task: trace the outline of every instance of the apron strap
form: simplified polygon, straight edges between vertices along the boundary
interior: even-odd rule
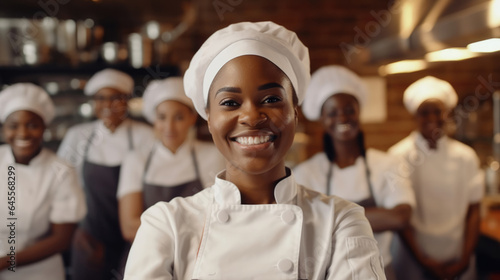
[[[329,169],[327,175],[326,192],[326,193],[329,197],[331,195],[330,186],[331,182],[331,178],[333,171],[333,164],[334,163],[330,162]]]
[[[84,157],[83,155],[84,160],[87,160],[88,152],[92,141],[95,136],[97,129],[95,125],[94,128],[92,130],[91,134],[88,139],[84,150]],[[133,139],[132,134],[131,124],[129,124],[127,128],[128,140],[129,151],[134,149]]]
[[[149,166],[150,166],[153,153],[156,149],[156,144],[151,150],[146,161],[142,177],[142,182],[145,183],[145,179],[147,171],[149,170]],[[194,144],[191,149],[191,156],[193,163],[195,171],[196,179],[197,179],[201,180],[200,175],[197,159],[195,153]]]
[[[363,159],[365,167],[365,173],[367,182],[369,189],[370,195],[368,199],[374,199],[374,195],[373,188],[371,180],[371,172],[365,155]],[[327,181],[326,188],[327,192],[326,193],[328,196],[331,195],[330,187],[331,183],[331,179],[333,172],[333,167],[334,163],[330,162],[329,171],[328,169],[327,177]]]
[[[193,145],[191,149],[191,153],[192,161],[194,165],[196,175],[196,179],[199,179],[201,181],[200,173],[199,171],[198,162],[196,156],[194,145]]]
[[[87,160],[89,148],[90,148],[90,145],[95,135],[95,130],[97,129],[93,128],[90,136],[87,140],[87,141],[84,151],[84,155],[83,157],[85,162]]]
[[[128,138],[129,147],[129,151],[134,150],[134,146],[132,132],[132,124],[130,121],[129,124],[127,128]]]
[[[148,155],[144,168],[142,178],[143,185],[145,182],[145,180],[146,174],[149,168],[151,161],[154,150],[155,152],[156,146],[156,144],[151,150]]]

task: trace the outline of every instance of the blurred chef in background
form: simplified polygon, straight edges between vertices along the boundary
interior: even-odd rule
[[[475,279],[475,268],[473,254],[479,232],[479,203],[483,195],[484,178],[479,166],[479,160],[473,149],[445,135],[445,120],[448,114],[457,104],[457,94],[449,83],[431,76],[427,76],[410,85],[404,93],[404,104],[408,111],[414,115],[417,125],[417,130],[391,148],[389,152],[395,155],[403,156],[405,160],[404,176],[410,177],[416,197],[417,204],[411,219],[411,226],[404,230],[395,245],[395,265],[398,276],[402,279]]]
[[[29,83],[20,83],[8,87],[0,93],[0,120],[3,124],[3,133],[7,144],[0,146],[0,179],[4,190],[0,192],[1,218],[8,224],[0,228],[0,279],[18,279],[65,280],[65,275],[61,252],[69,248],[73,234],[78,222],[83,218],[86,212],[84,197],[74,168],[59,158],[51,151],[42,147],[44,130],[54,117],[55,113],[54,106],[48,94],[41,88]]]
[[[123,236],[127,241],[132,242],[139,227],[142,212],[159,201],[169,201],[175,197],[184,197],[192,195],[206,187],[213,185],[217,173],[224,169],[224,160],[213,143],[202,142],[194,139],[192,131],[198,116],[191,100],[184,93],[183,81],[181,77],[173,77],[162,80],[152,81],[145,90],[143,97],[143,113],[147,120],[154,125],[154,130],[157,141],[148,154],[136,151],[132,151],[125,159],[120,177],[118,192],[120,223]]]
[[[121,165],[127,153],[133,150],[145,150],[151,147],[154,140],[152,129],[147,125],[127,118],[128,111],[127,104],[133,90],[134,82],[130,76],[122,72],[112,69],[105,69],[93,75],[86,85],[84,90],[85,94],[91,96],[95,104],[95,112],[98,120],[88,123],[78,125],[70,129],[61,144],[58,154],[75,165],[83,182],[86,197],[88,212],[85,218],[75,234],[72,251],[73,280],[86,280],[111,279],[121,272],[119,266],[125,244],[121,234],[118,215],[118,202],[116,196]]]
[[[333,65],[320,68],[312,76],[302,108],[304,115],[311,121],[320,121],[325,129],[324,138],[324,151],[297,166],[294,171],[297,182],[320,192],[330,195],[335,195],[357,203],[365,208],[365,214],[374,232],[385,265],[386,279],[395,279],[394,272],[391,266],[390,246],[392,238],[392,231],[402,229],[408,224],[415,199],[408,180],[397,175],[398,163],[396,159],[381,151],[373,149],[366,149],[362,132],[360,126],[360,111],[367,100],[368,90],[361,79],[355,73],[342,66]]]

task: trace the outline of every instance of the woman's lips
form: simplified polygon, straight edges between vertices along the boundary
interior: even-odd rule
[[[18,140],[14,140],[14,146],[22,148],[31,147],[29,146],[33,145],[33,140],[24,140],[16,139]]]
[[[346,132],[352,129],[352,125],[350,124],[340,124],[336,126],[336,130],[341,133],[342,133]]]
[[[234,142],[235,141],[242,145],[257,145],[269,142],[271,142],[275,137],[267,135],[263,136],[262,135],[260,136],[243,136],[234,138]]]

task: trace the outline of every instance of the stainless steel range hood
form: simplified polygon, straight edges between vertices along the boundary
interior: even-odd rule
[[[383,11],[371,13],[377,20],[382,30],[375,36],[369,39],[360,50],[359,44],[357,55],[353,59],[356,63],[374,65],[379,65],[400,60],[422,58],[426,53],[453,47],[465,47],[470,43],[491,38],[500,38],[500,0],[401,0],[396,2],[392,8],[386,11],[385,18],[381,16]],[[368,23],[366,29],[369,34]]]

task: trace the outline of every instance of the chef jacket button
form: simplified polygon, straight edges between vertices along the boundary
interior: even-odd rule
[[[293,211],[288,209],[289,210],[285,210],[281,215],[281,218],[283,222],[287,224],[291,224],[294,220],[295,219],[295,215]]]
[[[217,217],[218,221],[222,223],[226,223],[229,219],[229,214],[224,210],[222,210],[217,213]]]
[[[278,263],[278,269],[282,272],[291,272],[293,268],[293,262],[291,260],[287,259],[281,259]]]

